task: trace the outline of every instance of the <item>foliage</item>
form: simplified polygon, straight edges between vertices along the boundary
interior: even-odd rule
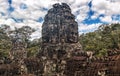
[[[107,55],[107,50],[112,49],[120,49],[120,24],[113,24],[109,25],[101,25],[96,31],[80,35],[80,40],[79,40],[83,47],[83,50],[88,51],[93,51],[97,54],[96,55],[100,56]]]
[[[28,55],[30,52],[31,51],[32,52],[37,52],[35,51],[39,49],[38,43],[37,45],[36,42],[32,41],[30,41],[31,36],[30,35],[34,32],[36,31],[32,28],[28,26],[24,26],[20,28],[11,29],[9,25],[0,25],[0,58],[3,57],[8,57],[9,55],[10,50],[11,50],[13,46],[12,42],[13,43],[16,41],[20,41],[25,44],[26,44],[26,52],[28,50],[31,50],[29,51],[28,51]],[[30,45],[31,44],[33,45]]]
[[[11,44],[10,39],[8,35],[8,34],[10,27],[7,25],[1,25],[0,28],[0,58],[3,57],[4,57],[8,56],[9,49],[11,48]]]
[[[110,25],[101,25],[96,31],[80,35],[79,40],[83,48],[83,50],[88,51],[94,51],[97,56],[103,56],[107,55],[107,51],[109,50],[116,49],[120,49],[120,24],[112,24]],[[4,57],[8,56],[10,49],[11,51],[12,45],[12,40],[16,39],[15,38],[19,39],[17,38],[21,39],[21,41],[25,43],[26,44],[27,44],[26,50],[28,54],[29,58],[31,56],[36,56],[38,52],[39,50],[40,52],[41,43],[41,39],[38,39],[30,40],[30,36],[35,30],[32,28],[28,26],[24,26],[20,28],[15,28],[14,30],[10,29],[10,26],[6,25],[1,25],[0,28],[0,57]]]
[[[35,56],[36,56],[41,49],[41,39],[35,39],[31,41],[29,41],[27,49],[28,53],[28,57]]]

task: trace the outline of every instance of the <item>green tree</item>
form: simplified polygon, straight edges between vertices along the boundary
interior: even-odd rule
[[[20,28],[15,28],[15,30],[12,30],[10,36],[12,42],[15,43],[13,42],[17,41],[21,42],[24,46],[26,50],[27,52],[28,50],[28,56],[30,53],[29,54],[30,51],[29,50],[31,47],[29,47],[31,41],[30,40],[31,36],[30,36],[34,31],[35,33],[35,29],[32,28],[28,26],[24,26]],[[36,48],[35,46],[34,48],[32,48],[32,52],[34,52]]]
[[[83,33],[80,37],[80,40],[79,40],[83,47],[83,50],[87,51],[91,50],[89,51],[95,51],[96,55],[101,56],[107,55],[107,52],[110,48],[111,50],[114,49],[120,49],[120,24],[112,24],[110,25],[101,25],[98,29],[93,32],[88,33],[84,34]]]
[[[7,57],[10,49],[11,47],[11,42],[9,36],[10,27],[7,25],[1,25],[0,28],[0,57]]]

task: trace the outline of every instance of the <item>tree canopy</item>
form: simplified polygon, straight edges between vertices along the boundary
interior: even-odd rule
[[[83,50],[88,51],[93,51],[97,54],[96,55],[100,56],[107,55],[107,51],[110,50],[116,49],[120,49],[120,24],[112,24],[110,25],[101,25],[96,31],[80,35],[80,40],[79,40],[83,47]]]
[[[27,50],[28,54],[34,55],[36,53],[30,51],[32,50],[36,52],[36,51],[36,47],[38,51],[39,47],[38,49],[39,46],[37,45],[39,45],[37,41],[35,44],[34,40],[32,41],[30,40],[31,36],[32,33],[35,32],[35,29],[32,28],[28,26],[24,26],[20,28],[16,28],[12,30],[9,25],[1,25],[0,28],[0,57],[7,57],[9,54],[9,52],[13,46],[13,44],[15,41],[19,41],[25,44],[26,44],[26,52]],[[34,48],[35,48],[35,49],[31,49]],[[27,55],[29,56],[31,55]]]
[[[88,32],[90,33],[83,34],[79,36],[79,42],[80,42],[82,46],[84,51],[91,51],[96,52],[94,53],[98,56],[105,56],[107,55],[107,51],[109,50],[120,49],[120,24],[112,24],[108,25],[101,25],[98,29],[93,32]],[[11,26],[5,25],[1,25],[0,28],[0,57],[4,57],[8,56],[9,52],[12,47],[12,40],[19,39],[24,43],[27,44],[26,51],[28,52],[28,56],[33,56],[37,55],[38,51],[40,50],[41,44],[41,38],[32,40],[30,40],[31,36],[30,36],[34,31],[35,33],[35,29],[32,28],[28,26],[24,26],[20,28],[16,28],[13,30],[9,27]]]

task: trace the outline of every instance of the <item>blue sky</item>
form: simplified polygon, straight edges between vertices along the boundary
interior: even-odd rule
[[[37,29],[37,31],[31,36],[36,37],[40,37],[41,35],[41,26],[44,20],[44,17],[47,12],[51,7],[52,9],[52,5],[56,3],[60,3],[63,2],[68,4],[71,8],[72,12],[75,16],[79,26],[79,34],[93,31],[97,29],[101,24],[105,24],[118,23],[120,22],[120,0],[0,0],[0,25],[2,24],[6,24],[11,26],[12,27],[14,26],[19,28],[20,27],[25,26],[27,25]]]

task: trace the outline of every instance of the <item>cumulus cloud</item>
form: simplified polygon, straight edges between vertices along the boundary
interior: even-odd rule
[[[9,5],[7,1],[8,0],[0,0],[0,18],[4,18],[3,19],[8,17],[5,15],[8,15],[8,11]]]
[[[8,19],[0,19],[0,24],[3,24],[12,25],[16,22],[12,19],[10,18]]]
[[[78,22],[80,22],[84,20],[84,19],[88,17],[87,13],[89,12],[89,7],[84,5],[85,6],[80,7],[78,11],[77,18],[76,18]]]
[[[90,17],[92,18],[90,19],[96,19],[99,15],[100,14],[96,13]]]
[[[100,16],[99,15],[103,14],[104,15],[106,16],[99,19],[101,19],[101,21],[106,22],[110,23],[109,22],[111,23],[112,21],[111,17],[113,16],[111,15],[120,14],[120,7],[119,3],[120,5],[120,0],[92,0],[92,8],[91,9],[96,12],[95,13],[92,17],[92,18],[96,18]]]
[[[100,17],[101,21],[106,22],[110,22],[108,23],[112,22],[112,20],[111,16],[106,16],[104,17]]]
[[[38,22],[40,18],[43,19],[48,10],[48,9],[52,8],[52,5],[56,3],[59,3],[64,2],[71,6],[72,12],[76,17],[76,20],[79,24],[79,31],[80,33],[84,32],[84,33],[95,30],[101,23],[94,23],[93,21],[93,24],[87,24],[87,22],[83,24],[82,22],[86,19],[92,19],[96,20],[95,19],[99,18],[101,22],[113,23],[118,22],[120,21],[120,19],[118,15],[120,15],[120,0],[18,0],[20,1],[14,0],[12,0],[11,6],[8,2],[8,0],[0,0],[0,24],[6,24],[20,28],[20,27],[25,26],[27,25],[36,29],[38,30],[36,32],[32,34],[32,37],[37,37],[41,36],[41,28],[43,21],[42,19],[40,22]],[[11,7],[9,6],[13,7],[14,10],[11,13],[8,9]],[[93,16],[87,13],[91,11],[90,10],[94,12]],[[90,2],[91,1],[91,3],[92,7],[88,7],[90,6],[88,5]],[[17,20],[21,19],[23,21],[20,21],[16,22],[15,19]],[[99,15],[103,15],[102,17]]]
[[[89,25],[85,24],[80,24],[78,28],[79,28],[79,32],[80,34],[85,33],[92,32],[98,28],[101,24],[102,23],[96,23],[98,24],[93,24]]]
[[[87,16],[86,15],[89,10],[89,9],[88,5],[87,5],[90,0],[83,0],[85,1],[77,0],[66,0],[68,1],[64,0],[59,0],[61,1],[57,0],[45,0],[41,1],[43,0],[39,1],[41,0],[36,1],[32,0],[31,1],[27,0],[19,0],[21,1],[12,0],[12,5],[15,9],[15,11],[11,13],[12,17],[18,18],[31,19],[35,20],[39,18],[40,17],[42,17],[42,19],[45,15],[47,11],[44,11],[42,8],[50,9],[52,6],[54,4],[60,2],[58,3],[63,2],[67,3],[71,6],[73,14],[79,15],[80,14],[81,14],[83,19]],[[20,6],[21,4],[25,4],[27,7],[27,9],[21,9]],[[79,17],[78,15],[78,19],[81,19]],[[78,12],[77,14],[75,13]],[[84,15],[84,18],[83,17]]]

